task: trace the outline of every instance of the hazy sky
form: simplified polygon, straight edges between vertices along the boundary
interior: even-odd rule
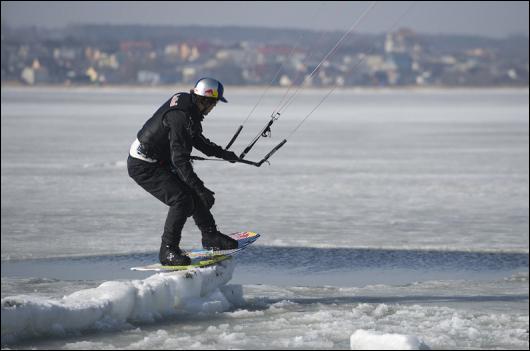
[[[217,25],[256,26],[335,30],[346,30],[370,3],[365,1],[353,2],[312,2],[308,1],[282,2],[191,1],[149,2],[77,2],[73,1],[63,2],[46,1],[30,2],[22,2],[1,1],[2,21],[11,26],[24,26],[33,25],[49,27],[62,27],[68,24],[90,23],[166,25]],[[400,26],[405,26],[424,33],[455,33],[502,37],[512,34],[524,34],[528,37],[529,29],[529,5],[527,1],[496,1],[492,2],[454,1],[426,2],[418,1],[402,20]],[[379,33],[386,32],[396,18],[408,7],[411,2],[379,2],[375,8],[358,28],[360,32]]]

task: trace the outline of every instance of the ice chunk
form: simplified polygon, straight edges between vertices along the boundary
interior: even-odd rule
[[[105,282],[96,288],[81,290],[57,300],[22,295],[3,298],[1,310],[1,327],[2,345],[29,337],[43,335],[54,335],[93,329],[109,329],[120,328],[131,323],[149,322],[171,316],[189,313],[216,313],[226,311],[242,300],[242,289],[237,286],[224,286],[231,279],[235,264],[233,260],[227,260],[218,265],[188,272],[177,272],[156,274],[144,280],[116,281]]]
[[[380,334],[370,331],[359,329],[352,334],[350,338],[350,346],[352,350],[426,350],[431,349],[425,343],[416,336],[397,334]]]

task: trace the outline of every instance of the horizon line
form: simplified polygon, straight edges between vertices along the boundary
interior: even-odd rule
[[[71,23],[60,26],[32,25],[12,25],[3,20],[2,27],[12,30],[29,29],[62,30],[72,27],[91,26],[126,27],[172,28],[224,28],[229,29],[248,28],[256,30],[285,31],[301,31],[317,33],[343,33],[345,30],[333,29],[323,29],[317,30],[305,28],[287,27],[278,28],[276,27],[269,27],[261,25],[218,25],[184,24],[180,25],[176,24],[146,24],[132,23],[128,24],[124,23],[119,24],[107,23]],[[409,30],[417,34],[427,36],[443,36],[450,37],[455,36],[464,37],[485,38],[499,40],[522,37],[528,39],[529,35],[523,32],[519,32],[509,33],[502,36],[495,36],[486,34],[466,33],[447,33],[439,32],[419,31],[409,26],[404,25],[395,29],[392,33],[398,32],[401,30]],[[357,34],[379,36],[388,34],[390,32],[378,32],[356,31]]]

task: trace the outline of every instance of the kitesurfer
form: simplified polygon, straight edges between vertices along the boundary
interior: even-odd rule
[[[190,157],[193,146],[204,154],[232,161],[238,160],[238,155],[220,147],[203,136],[201,123],[205,116],[209,114],[219,101],[226,103],[223,86],[218,80],[210,78],[202,78],[189,93],[182,92],[174,95],[160,107],[141,129],[131,147],[127,163],[129,176],[135,180],[139,185],[162,202],[170,207],[165,223],[159,255],[160,262],[164,265],[190,265],[190,258],[183,254],[179,246],[183,227],[188,217],[192,216],[202,235],[202,246],[207,249],[223,250],[237,248],[237,241],[219,232],[212,214],[210,210],[215,201],[214,192],[208,189],[194,171]]]

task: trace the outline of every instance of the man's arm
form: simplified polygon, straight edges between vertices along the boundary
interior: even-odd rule
[[[230,151],[224,149],[218,145],[212,142],[204,136],[201,131],[199,135],[194,138],[194,144],[193,146],[203,153],[208,156],[213,156],[227,160],[237,160],[238,158],[236,154]]]
[[[175,110],[168,113],[165,119],[165,123],[169,128],[169,141],[171,160],[172,165],[176,171],[180,179],[193,190],[198,193],[204,190],[204,184],[194,171],[190,159],[189,149],[191,150],[188,139],[186,128],[187,119],[183,112]]]

